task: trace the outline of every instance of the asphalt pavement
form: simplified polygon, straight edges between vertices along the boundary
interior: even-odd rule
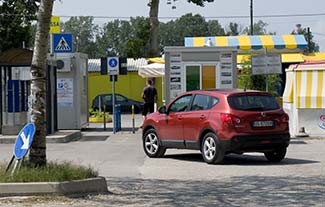
[[[78,140],[66,143],[47,143],[47,159],[55,161],[67,161],[86,166],[90,166],[98,171],[100,176],[104,176],[107,181],[108,189],[111,193],[98,195],[35,197],[0,198],[0,206],[129,206],[302,206],[324,206],[325,200],[325,139],[304,138],[300,139],[295,138],[291,141],[286,158],[280,163],[270,163],[264,158],[263,154],[255,153],[240,155],[227,155],[223,163],[219,165],[209,165],[204,162],[199,151],[168,149],[164,158],[154,159],[149,158],[143,153],[140,128],[134,132],[126,130],[114,133],[110,130],[105,131],[95,123],[90,129],[82,132],[83,137]],[[7,161],[11,156],[13,144],[0,144],[0,160]],[[123,119],[125,127],[132,119],[127,116],[123,116],[121,125],[123,129]],[[143,118],[139,114],[136,119],[136,126],[140,126]],[[95,131],[95,127],[101,129]]]

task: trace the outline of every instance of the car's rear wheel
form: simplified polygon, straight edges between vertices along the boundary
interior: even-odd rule
[[[218,138],[214,133],[210,132],[204,136],[201,146],[201,151],[204,161],[208,163],[209,164],[221,163],[224,157],[224,152],[220,144],[220,142]]]
[[[152,158],[163,157],[166,151],[166,148],[162,146],[155,129],[149,129],[145,134],[143,138],[143,146],[144,150],[147,155],[148,156]]]
[[[277,149],[273,151],[269,152],[265,152],[264,154],[267,160],[271,162],[279,162],[284,159],[287,150],[286,147],[282,147],[284,148]]]

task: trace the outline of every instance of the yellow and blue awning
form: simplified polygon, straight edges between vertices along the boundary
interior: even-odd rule
[[[303,35],[256,35],[254,36],[221,36],[199,37],[185,37],[185,46],[188,47],[216,46],[225,47],[229,46],[230,47],[236,47],[241,50],[252,50],[250,49],[256,50],[265,48],[266,49],[303,49],[307,48],[307,43]]]

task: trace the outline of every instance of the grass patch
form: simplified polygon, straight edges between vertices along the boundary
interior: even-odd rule
[[[9,170],[6,175],[5,172],[6,164],[0,164],[0,183],[17,182],[57,182],[77,180],[96,177],[98,176],[98,173],[89,167],[78,166],[68,162],[58,163],[52,162],[48,162],[46,166],[40,167],[35,167],[37,168],[32,167],[28,161],[24,161],[18,171],[17,169],[13,176],[9,175],[11,170]]]

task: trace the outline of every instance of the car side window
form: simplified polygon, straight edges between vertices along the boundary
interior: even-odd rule
[[[116,96],[116,101],[121,101],[119,102],[126,101],[126,98],[120,95],[116,95],[115,98]]]
[[[206,95],[198,94],[196,95],[195,96],[191,107],[191,111],[203,110],[207,110],[209,107],[210,97]]]
[[[186,111],[188,107],[191,100],[192,95],[188,95],[181,97],[178,99],[173,103],[171,105],[169,108],[169,111],[170,113],[175,112],[179,112]]]
[[[217,98],[211,96],[199,94],[197,95],[196,95],[194,99],[191,107],[191,111],[203,110],[207,110],[211,108],[216,105],[219,101]]]

